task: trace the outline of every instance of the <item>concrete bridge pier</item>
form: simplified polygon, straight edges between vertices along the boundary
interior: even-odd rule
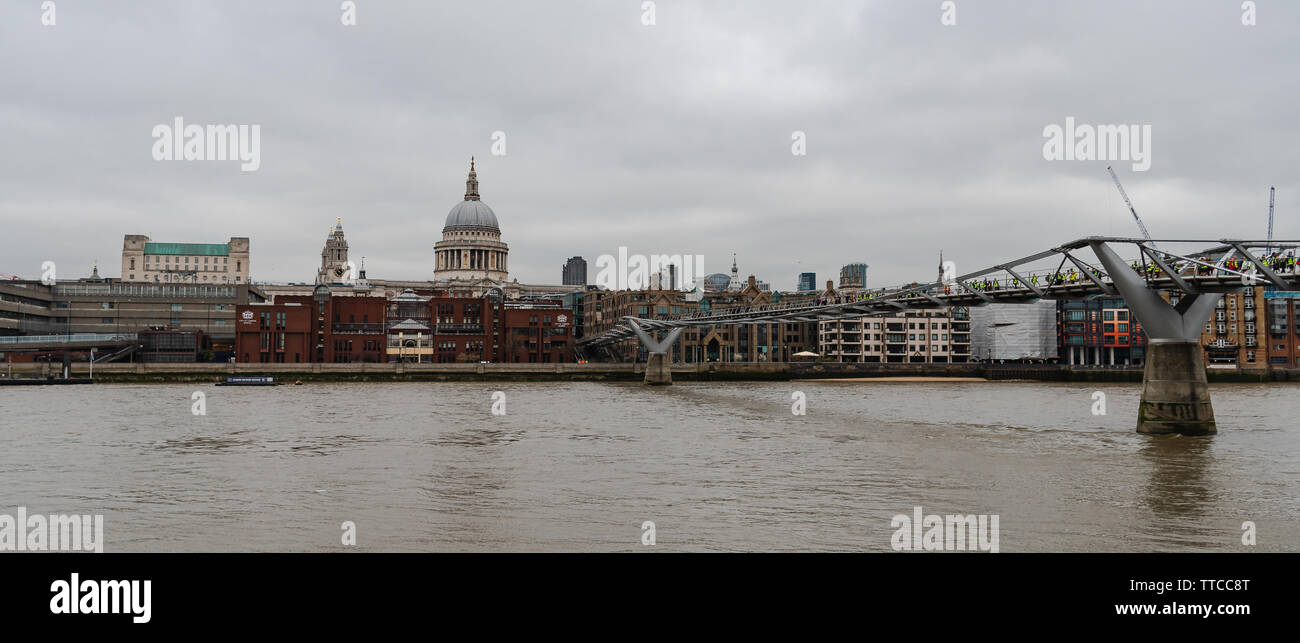
[[[634,330],[642,343],[647,348],[648,356],[644,378],[644,383],[650,385],[671,385],[672,381],[671,370],[671,361],[668,355],[668,351],[681,333],[684,328],[676,328],[670,331],[662,341],[653,337],[639,326],[634,318],[625,318]]]
[[[654,352],[648,354],[644,379],[644,383],[650,385],[671,385],[672,381],[670,362],[666,353],[658,352]]]
[[[1155,434],[1176,433],[1186,435],[1207,435],[1217,433],[1217,428],[1206,377],[1201,346],[1196,342],[1169,342],[1152,340],[1148,346],[1137,428],[1138,433]]]
[[[1136,431],[1145,434],[1211,435],[1218,432],[1208,387],[1203,356],[1199,341],[1201,330],[1222,294],[1189,292],[1184,294],[1176,306],[1172,306],[1147,286],[1140,276],[1103,242],[1095,241],[1090,244],[1114,284],[1142,325],[1150,340],[1147,354]]]

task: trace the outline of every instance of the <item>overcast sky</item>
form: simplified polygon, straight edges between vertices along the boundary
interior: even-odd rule
[[[822,284],[853,260],[869,263],[869,286],[934,278],[940,249],[963,273],[1085,236],[1139,234],[1100,161],[1044,161],[1044,127],[1072,116],[1081,124],[1150,124],[1152,166],[1144,173],[1113,163],[1154,237],[1264,238],[1269,185],[1278,187],[1277,238],[1300,239],[1300,3],[1259,0],[1255,26],[1243,26],[1240,0],[1151,2],[956,0],[956,26],[942,25],[940,1],[713,2],[657,1],[654,26],[643,26],[642,0],[418,2],[356,0],[357,26],[343,26],[339,1],[193,1],[99,2],[56,0],[56,25],[43,27],[40,0],[0,2],[0,225],[0,272],[38,279],[42,260],[56,260],[60,278],[83,277],[98,258],[103,276],[118,276],[123,234],[145,234],[157,241],[222,242],[233,236],[250,236],[254,281],[312,281],[328,228],[341,216],[354,260],[364,255],[371,278],[429,279],[447,211],[462,198],[469,156],[477,157],[482,200],[495,210],[510,251],[511,277],[527,283],[558,283],[567,256],[595,257],[626,245],[632,253],[703,254],[707,272],[727,271],[735,251],[742,272],[789,290],[800,272],[814,271]],[[155,162],[151,129],[178,116],[193,124],[260,124],[261,169],[242,173],[236,161]],[[791,154],[794,131],[806,132],[807,156]],[[491,155],[494,131],[506,133],[506,156]]]

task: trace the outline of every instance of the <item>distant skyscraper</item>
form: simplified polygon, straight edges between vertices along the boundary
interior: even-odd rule
[[[649,289],[656,290],[679,290],[680,286],[676,264],[670,264],[663,270],[650,276],[649,285]]]
[[[562,285],[579,286],[587,285],[587,263],[581,256],[575,256],[568,259],[563,267],[562,281]]]
[[[863,263],[853,263],[843,266],[840,275],[840,288],[865,288],[868,264]]]
[[[800,273],[798,281],[798,291],[812,291],[816,289],[816,274],[813,272],[803,272],[805,273]]]

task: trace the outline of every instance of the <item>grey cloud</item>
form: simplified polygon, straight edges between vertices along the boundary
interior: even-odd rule
[[[658,2],[658,26],[640,26],[640,2],[358,2],[358,27],[341,26],[337,2],[163,2],[123,4],[59,2],[57,27],[39,25],[39,2],[5,2],[0,15],[0,128],[7,152],[0,159],[0,223],[7,229],[0,272],[36,277],[41,260],[55,259],[64,278],[88,271],[93,258],[115,275],[122,234],[141,233],[170,241],[219,241],[236,234],[253,237],[255,280],[304,281],[312,278],[327,225],[342,216],[351,246],[375,277],[431,278],[432,251],[447,211],[461,197],[468,156],[478,156],[483,196],[501,219],[514,276],[525,282],[556,283],[563,259],[617,251],[704,253],[708,271],[724,271],[736,251],[743,271],[789,289],[801,270],[836,279],[842,263],[867,261],[872,286],[932,277],[940,248],[963,269],[1024,255],[1081,235],[1137,233],[1099,162],[1045,162],[1041,129],[1070,115],[1086,123],[1151,123],[1155,158],[1149,173],[1117,170],[1155,236],[1262,236],[1268,185],[1279,187],[1278,237],[1300,237],[1289,211],[1300,189],[1297,179],[1297,5],[1261,2],[1257,27],[1240,26],[1238,2],[958,2],[958,26],[940,26],[938,2]],[[192,123],[261,123],[262,170],[242,174],[235,163],[157,163],[149,157],[151,127],[179,115]],[[807,132],[808,157],[790,156],[790,134]],[[510,155],[491,157],[490,135],[505,130]]]

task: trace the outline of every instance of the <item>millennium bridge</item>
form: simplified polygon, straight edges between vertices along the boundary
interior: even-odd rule
[[[677,316],[623,317],[624,324],[579,342],[579,349],[589,353],[637,337],[647,350],[646,384],[672,384],[668,352],[684,328],[747,323],[815,321],[888,314],[900,310],[1029,303],[1041,300],[1071,300],[1105,295],[1122,296],[1149,338],[1137,424],[1138,433],[1204,435],[1217,432],[1199,340],[1201,330],[1223,293],[1239,291],[1257,284],[1289,290],[1300,288],[1296,240],[1216,240],[1089,237],[963,275],[943,275],[939,281],[912,284],[833,300],[699,311]],[[1115,251],[1116,247],[1126,250],[1127,260]],[[1200,249],[1174,252],[1171,247]]]

